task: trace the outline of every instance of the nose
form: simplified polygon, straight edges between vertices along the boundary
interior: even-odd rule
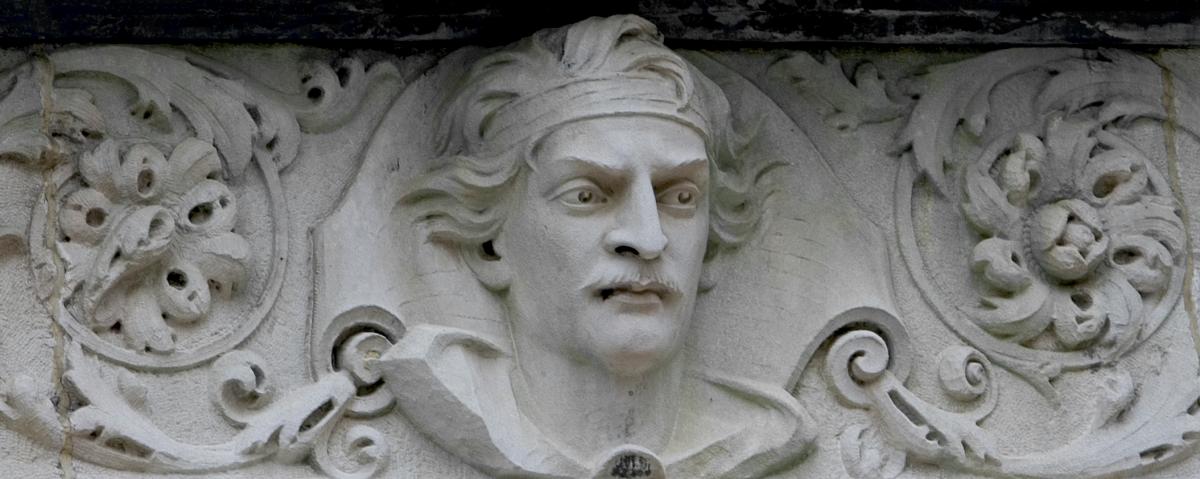
[[[656,198],[653,188],[647,179],[632,189],[627,203],[622,205],[614,226],[604,237],[605,247],[611,253],[623,256],[637,257],[647,261],[658,258],[667,246],[668,240],[663,231]]]

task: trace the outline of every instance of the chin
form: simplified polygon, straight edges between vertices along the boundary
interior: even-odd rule
[[[599,323],[593,332],[591,344],[592,353],[614,376],[631,377],[641,376],[654,371],[669,363],[678,353],[681,334],[677,318],[650,318],[639,315],[635,317],[621,315],[615,318],[607,318]]]

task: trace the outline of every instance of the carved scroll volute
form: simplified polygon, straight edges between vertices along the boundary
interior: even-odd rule
[[[922,96],[899,139],[907,162],[898,179],[896,210],[903,254],[923,294],[950,328],[999,364],[1021,376],[1052,400],[1056,396],[1048,381],[1062,372],[1114,363],[1152,336],[1179,302],[1185,272],[1186,240],[1179,202],[1154,157],[1160,146],[1137,139],[1133,124],[1164,124],[1170,105],[1163,105],[1163,70],[1147,59],[1127,53],[1051,49],[1001,51],[956,64],[937,67],[923,80],[930,90]],[[969,227],[973,253],[959,261],[976,276],[971,284],[949,284],[939,271],[927,268],[923,256],[932,253],[939,238],[918,238],[913,223],[951,219]],[[1002,117],[991,114],[992,103],[1005,82],[1040,79],[1037,89],[1005,91],[1005,98],[1021,96],[1032,105],[1032,111]],[[958,206],[957,218],[945,214],[936,219],[912,208],[914,196]],[[1180,91],[1175,98],[1183,113],[1196,110],[1190,93]],[[919,191],[912,186],[917,177],[929,178],[932,191]],[[955,304],[948,297],[976,296],[975,304]],[[940,289],[966,286],[951,296]],[[968,141],[950,141],[957,131]],[[1190,133],[1187,120],[1177,126]]]
[[[32,212],[28,239],[39,295],[68,334],[108,360],[143,369],[174,370],[202,364],[249,338],[274,304],[287,265],[288,214],[278,175],[297,156],[301,131],[325,132],[347,121],[368,97],[390,94],[380,86],[395,86],[399,76],[394,66],[384,61],[366,68],[359,60],[343,59],[334,65],[309,61],[297,75],[308,90],[290,96],[258,82],[234,68],[193,53],[125,47],[67,48],[35,61],[12,77],[13,85],[3,102],[7,126],[0,128],[0,155],[53,169],[47,193]],[[265,190],[267,203],[249,210],[238,200],[254,190]],[[256,230],[266,224],[270,234],[253,237],[243,232]],[[54,85],[43,93],[38,85],[47,81]]]
[[[376,475],[387,465],[391,447],[381,432],[365,424],[343,424],[343,417],[377,414],[390,406],[390,398],[370,394],[380,383],[370,364],[404,330],[398,321],[373,323],[345,322],[353,332],[330,338],[336,345],[323,356],[332,366],[319,370],[310,384],[283,390],[272,384],[271,364],[253,352],[234,349],[252,335],[276,303],[288,257],[288,214],[279,175],[298,155],[301,132],[329,132],[352,118],[368,96],[382,98],[394,93],[398,72],[388,63],[365,67],[357,60],[307,63],[295,76],[306,88],[320,88],[322,95],[288,94],[259,83],[232,67],[188,51],[130,47],[67,48],[33,60],[8,75],[0,110],[0,162],[18,163],[42,191],[22,223],[0,218],[0,249],[15,241],[29,249],[37,294],[63,331],[62,385],[51,402],[44,386],[24,375],[0,380],[0,420],[52,450],[70,450],[72,458],[115,469],[155,474],[224,472],[267,460],[288,464],[308,460],[329,477],[364,478]],[[211,366],[210,396],[218,412],[239,431],[222,443],[196,444],[174,438],[150,420],[147,386],[131,369],[165,374],[204,365]],[[5,214],[9,204],[30,204],[3,197],[0,201]],[[0,183],[0,195],[13,190]]]
[[[49,139],[39,152],[23,151],[12,154],[37,156],[51,172],[31,216],[28,239],[38,295],[67,334],[104,358],[132,367],[155,370],[183,369],[211,359],[248,338],[269,311],[282,283],[287,241],[287,212],[277,173],[293,160],[300,137],[296,120],[277,103],[246,90],[238,82],[197,67],[180,57],[127,46],[61,50],[37,62],[49,83],[45,107],[55,121],[26,125],[26,130],[9,130],[8,135],[41,135]],[[267,204],[262,208],[242,208],[239,199],[258,188],[266,189]],[[249,223],[268,225],[270,235],[253,237],[243,233]],[[245,171],[252,162],[257,172]],[[21,101],[10,96],[3,102]]]
[[[951,347],[942,353],[937,377],[945,395],[957,401],[982,401],[972,413],[951,413],[922,400],[885,372],[876,374],[863,356],[861,368],[838,368],[868,390],[885,391],[868,408],[878,411],[891,446],[913,459],[981,473],[1041,477],[1108,477],[1152,470],[1193,453],[1197,448],[1194,372],[1167,366],[1136,379],[1120,368],[1121,359],[1152,338],[1179,302],[1188,255],[1180,201],[1159,166],[1174,160],[1153,157],[1160,148],[1132,130],[1150,125],[1195,136],[1197,103],[1184,84],[1163,86],[1168,74],[1148,59],[1120,52],[1048,49],[999,51],[959,63],[937,67],[921,80],[926,87],[900,135],[899,150],[904,163],[897,174],[896,215],[901,251],[916,284],[941,320],[971,347]],[[1106,380],[1094,407],[1093,423],[1060,448],[1017,455],[1001,454],[992,435],[978,425],[997,401],[991,361],[1027,381],[1055,405],[1059,397],[1050,380],[1070,371],[1093,367]],[[961,270],[974,276],[968,283],[924,261],[930,255],[963,249],[949,244],[963,236],[920,234],[940,226],[967,227],[970,254],[957,258]],[[880,341],[862,332],[834,344],[830,357],[886,352]],[[1014,100],[1023,95],[1032,109],[1005,115],[992,115],[993,102]],[[1008,81],[1022,81],[1037,88],[1005,89]]]
[[[320,375],[336,373],[346,374],[354,383],[357,389],[356,395],[348,406],[348,413],[355,416],[367,417],[376,416],[390,411],[395,401],[394,395],[383,385],[383,376],[378,363],[385,353],[405,335],[405,326],[398,317],[378,306],[359,306],[343,313],[330,322],[326,329],[315,343],[315,349],[325,353],[312,355],[311,365],[315,374]]]
[[[877,381],[885,372],[901,381],[905,380],[910,372],[912,356],[911,345],[906,329],[892,313],[876,308],[856,308],[843,313],[830,322],[826,335],[835,342],[826,354],[824,374],[827,380],[833,383],[836,395],[843,404],[850,407],[867,408],[873,403],[869,391],[863,388],[862,384]]]
[[[922,399],[905,387],[899,354],[910,354],[907,336],[898,321],[889,314],[878,312],[870,317],[859,314],[834,336],[824,359],[824,374],[840,401],[847,406],[871,410],[878,414],[879,423],[873,426],[851,425],[841,433],[841,448],[848,472],[857,477],[892,477],[901,470],[907,458],[954,467],[983,471],[996,466],[997,447],[990,435],[978,423],[990,414],[997,402],[997,391],[991,380],[990,361],[976,350],[965,347],[951,347],[943,352],[939,361],[938,376],[943,391],[949,396],[972,405],[971,412],[959,413],[945,411]],[[869,456],[882,458],[869,464],[860,462],[869,449]]]

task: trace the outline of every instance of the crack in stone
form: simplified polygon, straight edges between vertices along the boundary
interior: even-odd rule
[[[1169,68],[1162,64],[1160,55],[1155,55],[1154,60],[1161,68],[1163,80],[1163,103],[1167,118],[1163,125],[1166,156],[1169,180],[1173,195],[1179,203],[1185,233],[1185,269],[1183,289],[1183,298],[1185,309],[1189,319],[1189,327],[1196,353],[1200,357],[1200,317],[1197,312],[1193,286],[1195,281],[1194,258],[1192,247],[1192,235],[1190,225],[1190,212],[1183,193],[1176,146],[1177,115],[1175,104],[1173,76]]]
[[[46,232],[44,236],[45,246],[50,250],[54,268],[54,283],[49,299],[51,319],[50,326],[54,343],[52,373],[52,382],[54,389],[55,407],[62,430],[62,443],[58,456],[58,465],[64,479],[73,479],[75,475],[72,452],[73,448],[69,411],[70,399],[63,380],[65,369],[65,336],[62,328],[57,322],[60,312],[61,292],[65,282],[63,262],[54,243],[57,236],[58,220],[57,187],[54,173],[61,159],[61,153],[51,135],[52,116],[54,111],[53,98],[53,66],[46,54],[43,46],[34,46],[35,79],[38,83],[41,99],[41,133],[50,140],[39,161],[42,166],[43,193],[46,204]]]

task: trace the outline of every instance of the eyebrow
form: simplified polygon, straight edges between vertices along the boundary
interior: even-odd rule
[[[616,177],[620,177],[626,174],[624,170],[592,160],[575,156],[563,156],[554,161],[553,164],[561,164],[566,163],[584,167],[588,169],[595,170],[606,176]]]
[[[655,169],[655,171],[682,171],[694,169],[701,167],[707,168],[708,160],[707,158],[698,158],[694,159],[688,160],[680,164],[664,168]]]
[[[696,158],[680,164],[663,168],[658,168],[653,171],[653,175],[656,177],[661,175],[665,175],[669,177],[674,177],[684,174],[689,174],[697,170],[707,172],[709,162],[707,158]],[[655,184],[656,188],[660,186],[660,182],[655,179]],[[673,182],[673,178],[672,179],[662,183],[669,183]]]
[[[561,162],[580,164],[590,169],[598,170],[610,175],[619,176],[626,174],[623,169],[610,166],[590,159],[574,156],[564,156],[557,159],[555,163],[563,163]],[[655,169],[656,172],[661,171],[682,171],[694,169],[702,166],[707,167],[708,158],[695,158],[673,166]]]
[[[550,164],[557,165],[548,168],[552,171],[556,169],[574,166],[589,170],[592,174],[604,177],[607,180],[621,179],[629,175],[628,171],[585,158],[572,155],[558,157]],[[672,183],[675,178],[662,182],[653,177],[664,175],[671,177],[681,174],[691,173],[695,170],[707,171],[708,158],[696,158],[677,165],[654,169],[652,173],[652,180],[657,188],[666,183]]]

